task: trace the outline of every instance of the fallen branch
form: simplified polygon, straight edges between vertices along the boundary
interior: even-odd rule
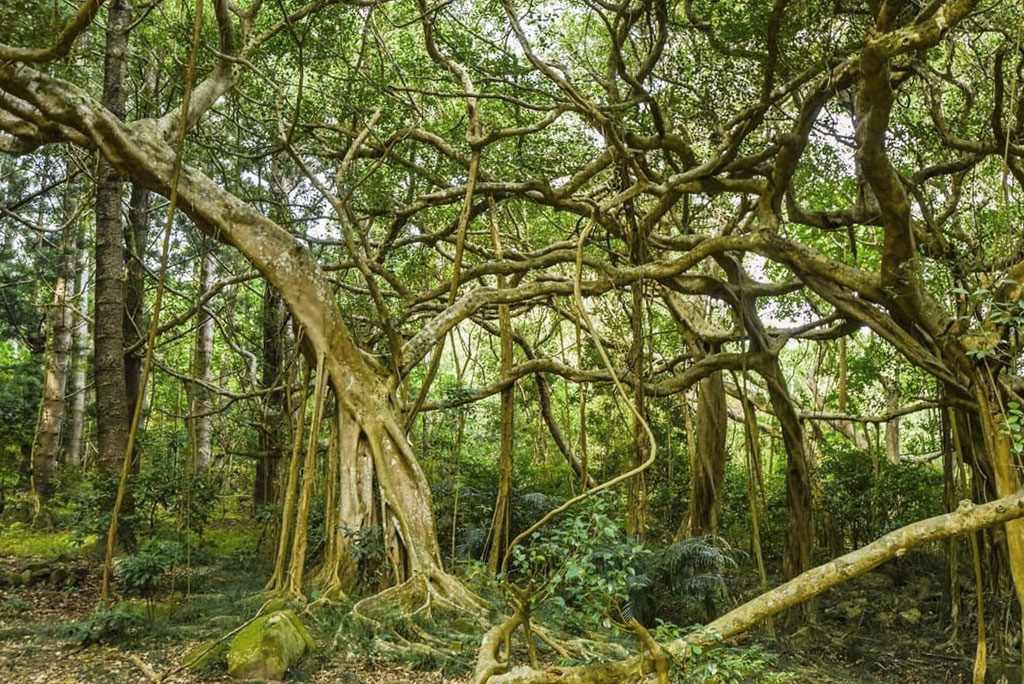
[[[1013,494],[979,506],[965,500],[955,511],[916,522],[889,533],[863,547],[810,570],[736,608],[694,633],[665,645],[664,649],[671,654],[683,654],[693,645],[711,646],[725,639],[735,637],[768,618],[810,599],[827,590],[874,569],[886,561],[903,555],[912,547],[999,524],[1024,517],[1024,489]],[[614,662],[574,667],[554,667],[543,670],[522,667],[482,680],[473,680],[480,684],[613,684],[639,681],[642,673],[656,672],[656,662],[649,654]],[[480,660],[492,656],[495,651],[486,652],[481,647]],[[485,636],[484,643],[488,644],[495,627]],[[478,659],[478,674],[481,663]]]
[[[137,655],[128,653],[120,653],[124,658],[128,660],[141,670],[148,680],[157,683],[163,681],[163,676],[157,672]]]

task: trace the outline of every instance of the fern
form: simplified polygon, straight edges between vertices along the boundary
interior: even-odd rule
[[[724,573],[736,567],[735,551],[722,540],[714,537],[700,537],[681,540],[661,549],[649,550],[643,555],[638,571],[628,582],[628,599],[623,607],[624,618],[632,617],[645,624],[653,624],[658,617],[685,624],[692,621],[696,613],[704,613],[700,617],[706,621],[712,618],[718,602],[728,596]]]

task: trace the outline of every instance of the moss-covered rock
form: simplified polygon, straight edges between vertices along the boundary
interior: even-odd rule
[[[302,622],[292,610],[282,610],[258,618],[241,630],[230,643],[227,656],[229,675],[236,679],[281,680],[288,669],[314,648],[315,644]]]
[[[207,672],[223,666],[228,650],[228,646],[225,642],[210,640],[201,643],[189,650],[185,655],[182,661],[184,667],[192,671]]]

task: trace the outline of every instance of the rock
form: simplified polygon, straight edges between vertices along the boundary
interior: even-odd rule
[[[232,639],[227,654],[228,674],[235,679],[281,680],[289,668],[315,647],[313,640],[297,615],[291,610],[282,610],[258,618],[246,626]]]
[[[899,613],[900,618],[905,622],[911,625],[918,625],[922,618],[922,614],[920,610],[916,608],[911,608]]]
[[[223,664],[229,648],[225,642],[210,640],[201,643],[187,652],[183,658],[182,663],[185,668],[194,671],[208,671]]]

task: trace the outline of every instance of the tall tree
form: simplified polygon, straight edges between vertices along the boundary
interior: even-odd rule
[[[76,238],[79,231],[77,202],[74,196],[75,188],[68,173],[61,216],[63,223],[57,248],[57,272],[52,288],[52,301],[46,317],[47,339],[41,402],[32,451],[32,481],[37,513],[52,493],[50,476],[61,455],[60,440],[66,405],[65,393],[68,374],[68,358],[71,347],[74,312],[72,301],[75,277]]]
[[[89,247],[87,236],[82,232],[78,238],[79,242],[77,250],[78,256],[76,261],[77,283],[75,293],[77,300],[75,308],[71,363],[70,381],[68,393],[70,404],[68,426],[68,437],[65,450],[65,461],[74,464],[83,464],[86,460],[84,437],[86,414],[89,355],[91,349],[89,320],[90,302],[90,255],[92,251]]]
[[[284,430],[285,408],[285,391],[281,386],[284,382],[283,374],[286,337],[284,304],[280,296],[269,283],[265,283],[262,297],[260,321],[261,327],[262,351],[260,386],[266,393],[261,402],[261,413],[253,501],[256,506],[270,505],[276,502],[278,497],[278,466],[287,451],[287,442]]]
[[[688,440],[694,440],[694,448],[690,452],[690,493],[685,535],[682,526],[676,537],[687,536],[718,535],[724,483],[728,421],[725,386],[721,372],[716,372],[698,382],[695,427],[696,435],[687,435]]]
[[[122,216],[124,182],[121,171],[115,168],[104,155],[100,155],[97,165],[95,200],[95,265],[94,328],[94,374],[95,378],[98,464],[105,470],[116,472],[124,456],[127,445],[130,415],[127,395],[124,326],[125,298],[124,270],[125,266],[125,235]],[[102,105],[112,116],[123,121],[126,111],[126,91],[124,85],[131,11],[127,0],[113,0],[108,5],[106,38],[104,57]]]

